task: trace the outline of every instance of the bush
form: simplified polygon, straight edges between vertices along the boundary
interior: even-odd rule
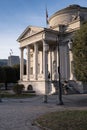
[[[21,94],[24,88],[24,85],[22,84],[17,84],[13,87],[13,91],[17,94]]]

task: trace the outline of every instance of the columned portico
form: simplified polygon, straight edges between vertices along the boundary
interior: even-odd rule
[[[55,40],[58,39],[58,32],[56,31],[51,30],[42,28],[42,30],[35,34],[34,35],[30,35],[27,39],[25,38],[19,41],[21,42],[20,47],[21,52],[20,65],[20,82],[24,84],[27,90],[28,86],[28,85],[32,85],[33,89],[38,93],[36,94],[42,94],[46,95],[55,92],[55,86],[54,81],[58,81],[59,80],[58,67],[59,66],[58,59],[58,46],[59,44],[60,54],[60,65],[61,79],[62,83],[64,80],[71,80],[73,79],[73,75],[71,66],[73,59],[71,51],[68,47],[68,43],[66,38],[64,42],[64,40],[58,44],[58,42],[60,42]],[[25,47],[27,49],[26,70],[26,76],[24,73],[24,51]],[[50,74],[50,76],[47,75]],[[32,29],[34,29],[33,27]]]
[[[46,29],[42,28],[39,31],[39,33],[36,33],[35,36],[31,34],[27,39],[25,38],[24,37],[22,41],[21,38],[21,36],[19,41],[21,42],[20,46],[21,50],[20,67],[20,83],[22,83],[24,84],[26,89],[28,88],[28,85],[32,85],[33,89],[38,93],[36,94],[42,94],[47,95],[51,93],[55,92],[55,88],[54,87],[51,83],[52,79],[52,75],[54,75],[54,69],[55,67],[55,72],[57,76],[57,67],[58,69],[57,58],[56,40],[58,32],[49,30],[44,30]],[[26,74],[24,74],[24,50],[26,47]],[[50,74],[49,79],[48,76],[48,71]],[[55,66],[53,65],[55,62]],[[57,79],[57,77],[56,76],[56,81]],[[31,28],[34,29],[36,28]],[[37,30],[39,29],[38,27]],[[51,40],[50,38],[51,35]],[[31,30],[30,28],[29,30]],[[51,46],[52,44],[52,48]],[[55,53],[54,51],[55,49]]]
[[[28,85],[32,85],[33,89],[38,92],[37,93],[46,95],[51,93],[55,92],[55,86],[54,81],[58,81],[59,76],[58,73],[58,65],[59,67],[58,58],[58,41],[55,40],[58,38],[58,32],[54,31],[51,32],[51,30],[46,30],[42,29],[41,33],[39,34],[40,35],[36,34],[36,38],[35,40],[35,36],[28,36],[30,37],[26,40],[25,38],[21,43],[21,49],[20,68],[20,82],[24,83],[26,86],[26,90],[28,86]],[[64,42],[66,43],[60,43],[60,47],[59,45],[60,51],[60,62],[61,78],[62,80],[60,81],[68,80],[69,78],[69,74],[68,74],[70,71],[70,75],[72,79],[71,64],[72,60],[71,50],[67,47],[68,45],[68,43]],[[27,49],[26,70],[26,75],[24,75],[24,51],[25,47]],[[48,77],[48,72],[50,75],[50,77]],[[67,51],[69,50],[69,54]],[[69,58],[70,56],[70,60],[69,62]],[[70,68],[68,67],[69,65],[70,67]],[[32,41],[31,39],[32,37]]]
[[[55,89],[51,83],[52,79],[52,75],[54,75],[53,71],[55,67],[55,72],[57,76],[57,69],[58,65],[57,56],[56,39],[58,33],[55,31],[50,32],[50,30],[48,30],[48,32],[46,32],[46,30],[43,29],[45,28],[41,28],[41,32],[38,34],[36,34],[36,39],[35,36],[30,35],[26,40],[26,38],[20,41],[21,43],[20,50],[21,50],[20,67],[20,83],[22,83],[24,84],[26,89],[28,88],[28,85],[32,85],[33,89],[38,93],[36,94],[42,94],[46,95],[55,92]],[[26,49],[26,75],[24,72],[24,49]],[[55,61],[55,66],[53,66],[53,64]],[[48,78],[48,73],[50,73],[50,75]],[[51,34],[51,38],[50,40],[50,36]],[[29,30],[31,30],[30,28]],[[47,37],[46,34],[47,33]],[[51,46],[52,44],[52,48]],[[38,31],[38,28],[37,29]]]

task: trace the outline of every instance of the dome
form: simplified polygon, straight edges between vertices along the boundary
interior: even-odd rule
[[[87,12],[87,8],[86,7],[82,7],[78,5],[69,5],[69,6],[63,9],[58,11],[52,15],[49,19],[49,23],[50,27],[54,27],[60,25],[58,24],[62,24],[66,25],[71,22],[78,16],[78,12],[80,11],[85,12]]]

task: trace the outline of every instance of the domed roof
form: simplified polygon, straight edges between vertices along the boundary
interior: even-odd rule
[[[72,4],[74,5],[70,5],[67,7],[58,11],[52,15],[49,19],[49,21],[54,17],[59,14],[61,14],[71,11],[75,9],[75,10],[86,9],[87,9],[86,7],[81,7],[80,5]]]
[[[79,9],[81,7],[78,5],[72,4],[74,5],[69,5],[69,6],[63,9],[56,12],[55,14],[58,13],[68,11],[74,9]]]

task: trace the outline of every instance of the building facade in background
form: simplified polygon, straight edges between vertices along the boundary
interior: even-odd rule
[[[8,64],[8,60],[6,59],[0,59],[0,66],[7,66]]]
[[[19,56],[10,55],[8,58],[8,66],[11,66],[12,68],[13,65],[20,64],[20,61]]]
[[[30,86],[35,90],[37,94],[50,94],[54,92],[55,92],[55,82],[53,81],[58,81],[59,79],[58,69],[59,63],[59,55],[60,53],[60,66],[61,82],[65,81],[66,80],[71,81],[71,82],[76,80],[75,78],[73,65],[73,61],[72,46],[73,42],[72,39],[75,31],[79,29],[80,29],[81,24],[85,21],[87,21],[87,9],[86,7],[82,7],[78,5],[71,5],[53,14],[48,20],[49,24],[48,28],[37,27],[33,26],[28,26],[25,30],[20,36],[17,40],[20,44],[20,50],[21,54],[20,63],[20,83],[24,84],[26,89]],[[26,49],[26,60],[27,58],[26,65],[26,76],[24,73],[24,53]],[[79,91],[83,91],[79,89],[78,85],[75,85],[78,87]]]

